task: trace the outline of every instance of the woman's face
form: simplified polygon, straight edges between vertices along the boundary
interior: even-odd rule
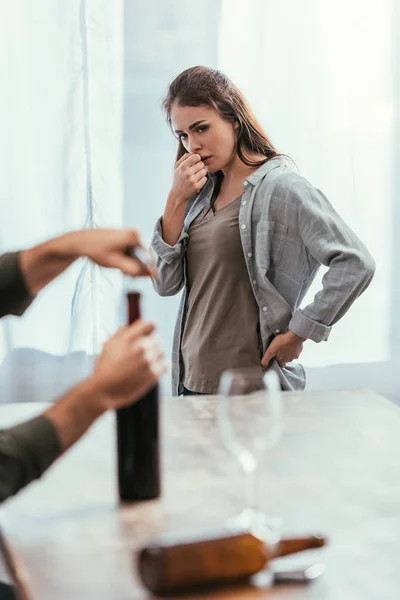
[[[231,162],[235,155],[235,126],[221,117],[216,110],[207,106],[184,106],[174,103],[171,109],[171,120],[173,130],[176,136],[182,143],[187,152],[199,154],[210,173],[222,170]]]

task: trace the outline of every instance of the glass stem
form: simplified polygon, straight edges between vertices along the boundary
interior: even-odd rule
[[[258,504],[256,496],[256,469],[255,468],[251,469],[245,469],[245,495],[246,509],[255,513],[258,509]]]

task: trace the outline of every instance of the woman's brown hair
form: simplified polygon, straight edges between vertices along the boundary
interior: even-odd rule
[[[173,103],[183,106],[199,106],[204,105],[215,109],[227,121],[237,124],[236,151],[242,162],[251,167],[261,166],[270,159],[280,155],[264,131],[240,90],[231,82],[229,78],[219,71],[214,69],[202,66],[196,66],[187,69],[178,75],[169,86],[167,94],[163,102],[163,106],[168,122],[171,128],[171,110]],[[187,152],[180,139],[177,157],[177,161]],[[267,157],[257,163],[249,158],[249,154],[257,154]]]

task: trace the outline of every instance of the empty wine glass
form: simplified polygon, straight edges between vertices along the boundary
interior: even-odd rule
[[[268,531],[271,537],[279,537],[280,520],[268,516],[259,509],[255,488],[257,470],[264,453],[276,444],[281,434],[283,421],[282,413],[281,390],[277,375],[274,371],[263,372],[259,369],[234,369],[226,371],[221,376],[219,388],[219,424],[222,440],[227,450],[234,456],[241,466],[245,475],[245,509],[238,515],[228,520],[228,525],[239,527],[263,528]]]

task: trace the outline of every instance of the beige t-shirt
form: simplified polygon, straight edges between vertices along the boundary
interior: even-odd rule
[[[223,371],[230,368],[261,367],[262,349],[259,333],[259,309],[254,297],[243,253],[238,225],[241,196],[215,213],[212,207],[206,207],[190,225],[187,258],[189,292],[187,302],[187,314],[181,347],[184,368],[183,385],[191,391],[213,394],[217,393],[220,377]]]

